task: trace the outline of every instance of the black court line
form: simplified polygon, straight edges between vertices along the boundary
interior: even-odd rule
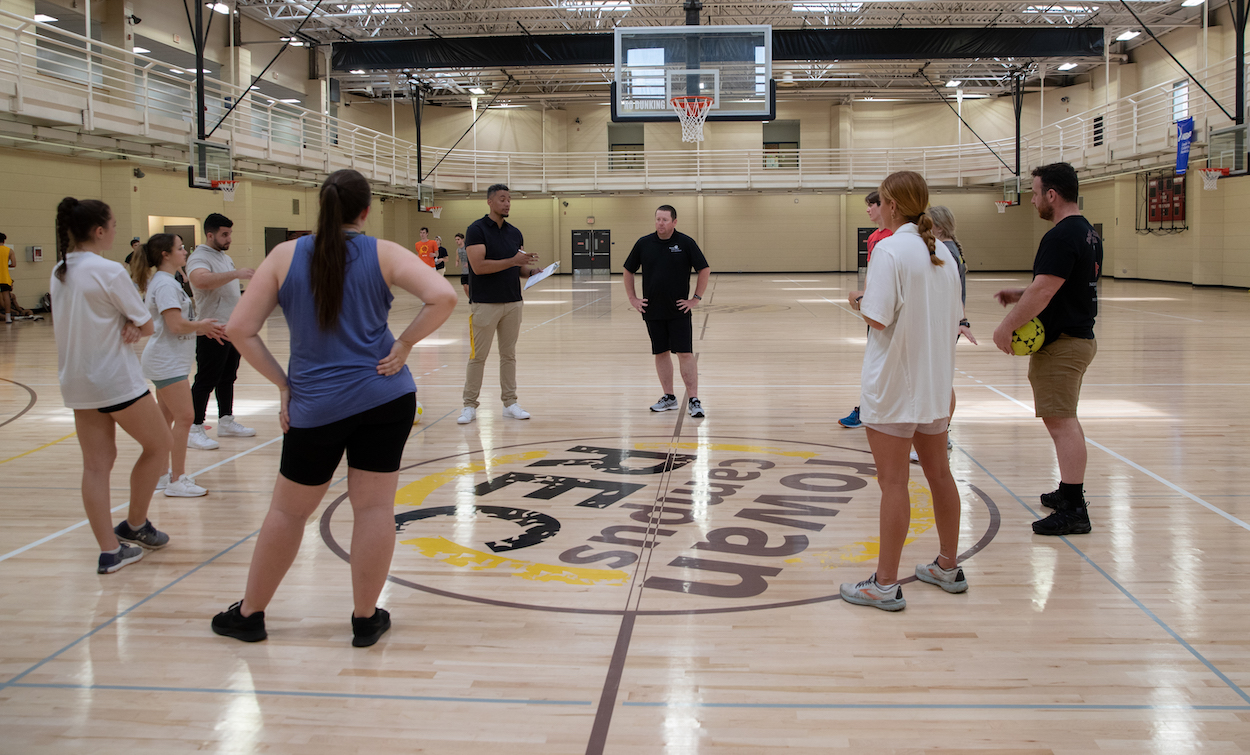
[[[28,392],[30,399],[26,407],[10,418],[0,423],[0,428],[18,419],[30,410],[37,403],[37,393],[30,387],[22,383],[4,378],[0,378],[2,380],[22,388]]]
[[[640,547],[639,559],[626,601],[625,608],[593,722],[586,750],[587,755],[601,755],[605,747],[636,619],[641,602],[644,582],[650,567],[664,510],[664,504],[670,490],[677,446],[680,439],[686,413],[683,408],[690,402],[687,390],[678,408],[678,417],[671,437],[663,474],[649,514],[646,534]],[[698,353],[695,357],[697,369]]]

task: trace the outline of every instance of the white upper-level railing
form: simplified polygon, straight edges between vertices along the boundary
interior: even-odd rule
[[[918,170],[935,186],[994,185],[1013,177],[1015,139],[989,141],[992,152],[978,142],[957,145],[876,149],[722,150],[696,148],[634,152],[530,153],[420,147],[426,183],[443,192],[476,191],[501,180],[517,190],[541,192],[636,190],[852,188],[874,185],[892,170]],[[195,133],[195,73],[107,44],[84,37],[0,9],[0,108],[31,119],[78,126],[86,134],[115,137],[120,152],[185,166],[186,155],[159,147],[163,144],[185,147]],[[206,77],[206,119],[211,129],[239,97],[244,99],[212,137],[230,143],[242,171],[264,174],[280,166],[318,175],[353,166],[374,181],[408,191],[418,184],[417,144]],[[1195,116],[1200,146],[1205,131],[1232,123],[1192,81],[1177,87],[1170,81],[1027,132],[1021,138],[1022,170],[1062,159],[1090,172],[1110,173],[1166,162],[1175,140],[1174,119],[1182,114]],[[1196,73],[1208,89],[1230,111],[1234,100],[1234,66],[1231,58]]]

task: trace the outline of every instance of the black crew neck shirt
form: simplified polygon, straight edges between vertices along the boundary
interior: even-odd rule
[[[524,245],[523,233],[504,219],[502,226],[496,224],[488,214],[471,224],[466,231],[465,240],[466,248],[475,245],[486,245],[485,258],[489,260],[507,260],[515,256]],[[522,300],[519,267],[511,267],[495,273],[483,274],[474,273],[470,264],[468,272],[469,278],[470,301],[480,303],[508,303]]]
[[[1074,215],[1063,219],[1047,232],[1040,243],[1033,267],[1034,276],[1044,274],[1063,278],[1064,282],[1038,317],[1045,328],[1045,343],[1049,344],[1064,334],[1085,339],[1093,339],[1095,319],[1097,314],[1097,283],[1103,259],[1102,242],[1092,225],[1082,215]]]

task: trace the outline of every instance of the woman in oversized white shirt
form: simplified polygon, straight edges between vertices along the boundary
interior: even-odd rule
[[[172,431],[173,446],[170,455],[168,474],[162,476],[156,487],[169,497],[198,497],[208,492],[185,473],[187,439],[194,420],[194,409],[188,376],[195,361],[196,335],[203,335],[222,343],[225,337],[224,325],[212,319],[192,320],[192,301],[174,275],[186,264],[187,252],[179,236],[163,233],[153,235],[137,254],[131,269],[135,284],[144,295],[147,308],[154,321],[154,333],[145,346],[141,359],[143,375],[154,384],[160,409]]]
[[[867,273],[864,291],[851,293],[849,300],[871,328],[861,378],[860,419],[866,427],[882,494],[880,513],[880,547],[877,572],[866,581],[841,584],[841,596],[848,602],[897,612],[906,606],[898,580],[899,561],[910,523],[909,451],[914,444],[931,493],[939,540],[939,555],[932,563],[916,566],[916,578],[954,593],[968,589],[956,557],[960,513],[958,492],[950,471],[946,448],[956,340],[962,313],[957,263],[945,246],[934,239],[932,220],[924,214],[929,202],[927,184],[919,174],[906,171],[889,175],[879,188],[882,220],[893,234],[876,245]]]
[[[82,494],[88,521],[101,550],[97,573],[111,573],[142,558],[145,549],[160,549],[170,540],[147,520],[147,513],[158,479],[165,468],[171,445],[170,432],[143,378],[138,359],[130,345],[153,331],[152,319],[122,264],[102,258],[101,253],[111,248],[117,226],[108,205],[100,201],[65,198],[57,208],[56,224],[59,259],[50,283],[55,338],[57,343],[59,380],[65,405],[74,411],[78,441],[83,455]],[[142,445],[142,452],[131,473],[129,507],[126,519],[113,528],[111,520],[110,475],[116,456],[115,423]]]

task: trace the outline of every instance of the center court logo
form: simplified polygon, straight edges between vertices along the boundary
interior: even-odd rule
[[[424,462],[402,470],[395,508],[396,546],[390,581],[421,591],[488,604],[543,610],[614,614],[629,607],[643,613],[679,613],[751,610],[835,599],[839,582],[863,577],[863,563],[876,558],[879,498],[871,455],[859,449],[784,441],[709,437],[692,443],[663,438],[600,438],[525,444]],[[329,506],[320,522],[324,540],[340,556],[349,559],[350,507],[343,495]],[[910,540],[923,536],[935,526],[928,490],[913,483]]]

